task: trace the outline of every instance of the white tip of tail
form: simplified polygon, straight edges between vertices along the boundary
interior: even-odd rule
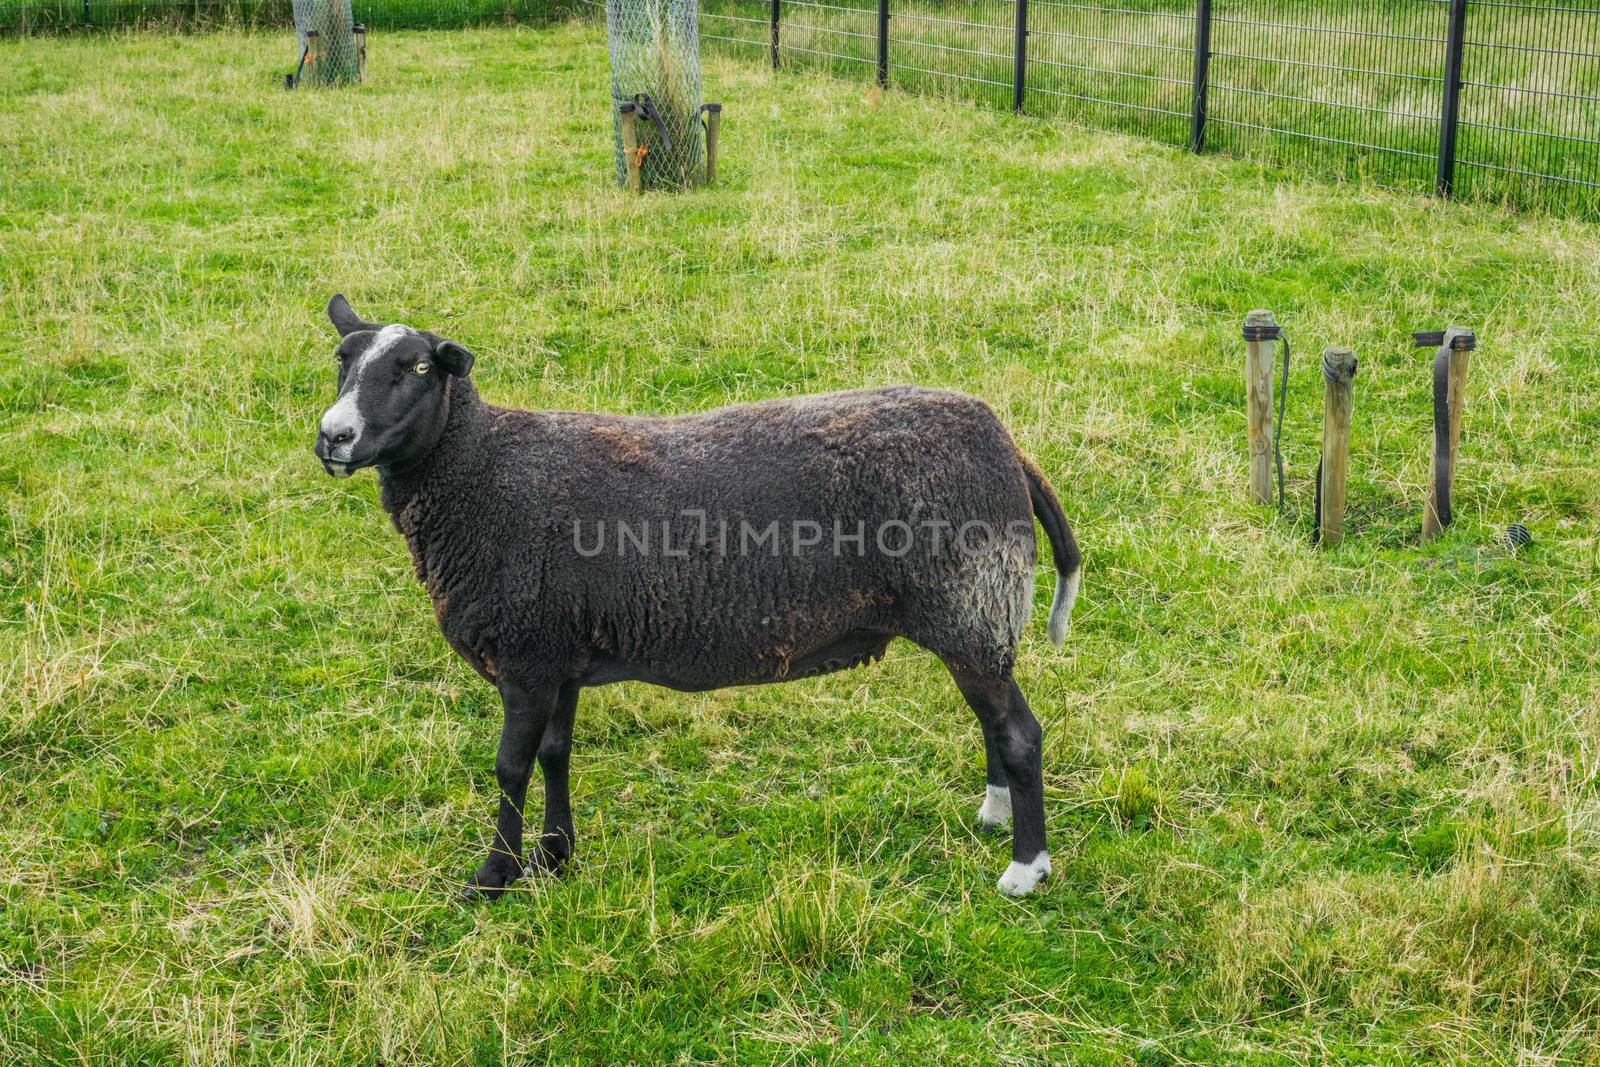
[[[1082,569],[1080,564],[1079,568],[1064,578],[1058,578],[1048,621],[1048,636],[1054,646],[1059,649],[1063,643],[1067,634],[1073,609],[1078,593],[1081,579]]]

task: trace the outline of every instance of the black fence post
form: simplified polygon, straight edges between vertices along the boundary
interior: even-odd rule
[[[1026,83],[1026,65],[1028,22],[1028,13],[1027,0],[1016,0],[1013,90],[1012,106],[1014,111],[1019,113],[1024,110]]]
[[[1190,150],[1195,153],[1203,151],[1205,143],[1205,130],[1207,115],[1207,102],[1211,48],[1210,42],[1212,13],[1212,0],[1197,0],[1190,141]]]
[[[1468,0],[1450,0],[1439,147],[1435,193],[1445,198],[1452,195],[1456,158],[1459,104],[1462,82],[1462,59],[1464,43],[1464,29]]]
[[[773,69],[780,69],[780,14],[781,0],[771,0],[770,7],[770,39],[771,61]]]
[[[877,17],[877,37],[876,80],[879,87],[886,87],[888,83],[888,37],[889,15],[888,0],[878,0]]]

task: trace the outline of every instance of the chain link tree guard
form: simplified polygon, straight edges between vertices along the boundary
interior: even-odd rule
[[[645,188],[683,188],[699,182],[701,176],[700,71],[696,0],[606,0],[617,183],[627,185],[628,171],[623,142],[621,105],[634,103],[638,145],[642,149],[641,182]]]
[[[361,81],[360,54],[350,0],[292,0],[293,18],[302,56],[300,67],[291,83],[321,86],[336,86],[357,84]]]

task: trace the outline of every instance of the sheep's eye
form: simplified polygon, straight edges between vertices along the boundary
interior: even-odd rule
[[[413,372],[419,375],[428,373],[431,367],[431,363],[424,361],[418,361],[413,367]]]

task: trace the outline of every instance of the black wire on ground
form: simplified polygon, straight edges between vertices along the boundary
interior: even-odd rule
[[[1453,474],[1449,444],[1449,426],[1451,419],[1449,403],[1449,354],[1451,350],[1472,351],[1476,346],[1476,337],[1473,331],[1453,327],[1438,331],[1419,331],[1412,334],[1417,347],[1437,347],[1432,372],[1434,427],[1434,513],[1442,531],[1453,523],[1452,481]]]
[[[1281,516],[1285,509],[1285,475],[1281,449],[1281,445],[1290,361],[1290,343],[1286,333],[1279,328],[1279,333],[1282,344],[1282,367],[1279,391],[1279,408],[1276,428],[1274,435],[1274,452],[1278,492],[1278,511]]]

